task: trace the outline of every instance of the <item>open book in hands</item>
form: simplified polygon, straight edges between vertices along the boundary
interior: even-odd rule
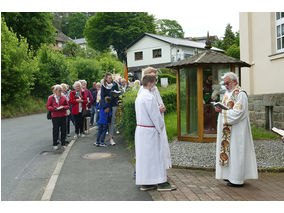
[[[59,106],[61,107],[56,107],[57,110],[60,110],[64,108],[63,106]]]
[[[219,102],[211,102],[212,105],[214,105],[214,107],[218,107],[225,110],[229,110],[229,108],[223,104]]]
[[[273,127],[271,130],[272,132],[282,137],[284,137],[284,130],[276,128],[277,127]]]

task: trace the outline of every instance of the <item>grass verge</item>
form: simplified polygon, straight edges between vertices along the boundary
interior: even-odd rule
[[[11,118],[21,116],[38,113],[46,112],[46,100],[38,99],[40,98],[34,98],[29,96],[23,100],[20,104],[12,104],[2,105],[1,108],[1,119],[7,118]]]

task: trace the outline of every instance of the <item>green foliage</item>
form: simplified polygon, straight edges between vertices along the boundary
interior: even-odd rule
[[[175,76],[168,74],[158,74],[158,82],[160,85],[161,79],[162,78],[168,78],[168,83],[171,84],[175,84],[176,82],[176,76]]]
[[[76,77],[76,73],[70,72],[67,60],[60,52],[51,49],[43,45],[39,50],[37,54],[38,65],[39,69],[35,74],[34,89],[33,87],[32,94],[37,97],[46,98],[52,93],[50,89],[52,85],[64,83],[71,84],[75,81]]]
[[[177,112],[175,112],[177,111],[165,114],[164,121],[165,119],[166,133],[167,131],[168,140],[169,142],[173,140],[176,136],[177,138]]]
[[[1,118],[10,118],[18,116],[28,115],[30,114],[46,112],[46,103],[47,101],[48,100],[31,97],[28,95],[22,100],[20,104],[11,103],[9,104],[3,105],[1,108]]]
[[[226,51],[225,54],[232,57],[239,59],[240,59],[240,47],[235,44],[231,45]]]
[[[12,28],[13,32],[16,33],[18,38],[22,37],[21,36],[26,38],[30,48],[36,50],[43,44],[49,44],[54,42],[55,36],[55,29],[52,23],[53,17],[52,13],[42,12],[4,12],[2,14],[9,28]]]
[[[122,77],[124,73],[124,64],[118,60],[117,59],[115,55],[108,53],[104,53],[97,57],[97,59],[100,65],[101,72],[99,77],[102,79],[106,72],[116,73],[117,74],[121,74]]]
[[[184,32],[182,28],[178,23],[176,20],[162,19],[160,19],[156,21],[157,27],[157,34],[171,37],[178,38],[184,38]]]
[[[169,74],[175,76],[176,76],[176,71],[174,69],[166,68],[159,68],[159,69],[162,73],[163,74]]]
[[[100,51],[106,51],[111,45],[117,53],[120,61],[122,61],[125,59],[124,48],[142,34],[146,32],[151,33],[155,33],[154,17],[144,12],[98,12],[92,17],[87,21],[84,33],[86,39],[89,45],[93,48]]]
[[[134,142],[134,137],[136,126],[136,121],[135,106],[135,102],[137,94],[138,91],[133,90],[126,93],[124,93],[124,95],[122,107],[122,112],[120,115],[120,123],[119,125],[122,130],[123,135],[127,141],[128,145],[128,149],[131,151],[133,151],[135,147]]]
[[[177,93],[176,86],[177,85],[173,84],[165,88],[162,88],[164,87],[159,88],[160,94],[161,96],[163,101],[166,108],[165,114],[171,113],[172,112],[176,112],[177,108]]]
[[[222,44],[222,49],[226,50],[232,45],[235,43],[235,36],[233,32],[232,31],[232,27],[229,23],[226,27],[224,37]]]
[[[64,21],[62,25],[62,32],[73,39],[83,38],[84,37],[83,33],[85,28],[85,25],[89,17],[85,13],[75,12]]]
[[[10,103],[19,104],[24,98],[25,100],[26,95],[30,94],[30,88],[33,84],[33,74],[37,69],[35,62],[32,57],[32,52],[28,52],[28,44],[26,40],[21,36],[19,41],[16,34],[10,31],[6,25],[5,21],[1,17],[1,92],[2,98],[0,103],[4,105]]]
[[[67,41],[65,44],[65,46],[63,48],[63,54],[67,56],[75,57],[79,55],[80,53],[81,51],[82,53],[82,48],[77,44],[76,43],[71,41]]]
[[[71,67],[72,73],[77,73],[78,79],[83,79],[87,81],[87,86],[89,86],[90,87],[94,81],[98,81],[102,78],[99,78],[99,75],[101,71],[101,68],[99,62],[94,60],[82,58],[77,58],[71,62]]]
[[[225,50],[225,54],[232,57],[239,59],[240,59],[240,55],[239,40],[239,32],[236,32],[235,35],[232,31],[232,27],[229,23],[226,27],[224,37],[222,40],[217,40],[212,46]]]

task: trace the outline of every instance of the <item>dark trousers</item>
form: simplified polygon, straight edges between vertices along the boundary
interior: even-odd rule
[[[97,139],[97,143],[98,143],[100,142],[100,138],[101,138],[101,143],[104,143],[106,133],[108,128],[108,124],[101,124],[99,123],[97,124],[99,128],[98,130]]]
[[[57,141],[59,136],[59,132],[61,129],[61,145],[63,146],[65,145],[66,131],[66,117],[54,117],[53,119],[52,117],[53,131],[53,146],[57,146],[58,145]]]
[[[66,117],[66,134],[70,134],[70,115]]]
[[[74,115],[75,121],[75,133],[77,134],[81,133],[82,135],[83,131],[83,120],[82,113],[77,114],[79,115]]]

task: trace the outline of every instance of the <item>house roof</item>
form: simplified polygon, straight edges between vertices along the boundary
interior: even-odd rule
[[[86,44],[86,39],[84,38],[78,38],[80,39],[75,39],[73,40],[76,44],[81,45],[82,44]]]
[[[72,41],[72,39],[64,34],[63,32],[57,30],[56,33],[57,31],[57,35],[55,40],[58,41],[64,42],[71,41]]]
[[[126,49],[128,49],[145,36],[148,36],[174,45],[181,46],[192,47],[194,48],[205,49],[204,47],[204,43],[200,42],[197,42],[186,39],[177,38],[169,37],[153,34],[147,33],[145,33],[139,37],[134,41],[127,46]],[[224,52],[224,50],[217,48],[213,47],[212,50],[222,52]]]
[[[171,68],[176,68],[193,65],[210,64],[231,64],[238,65],[241,67],[248,67],[252,66],[247,63],[238,59],[228,56],[224,54],[207,49],[207,50],[204,51],[188,58],[182,60],[178,62],[173,63],[170,65],[166,67]]]

